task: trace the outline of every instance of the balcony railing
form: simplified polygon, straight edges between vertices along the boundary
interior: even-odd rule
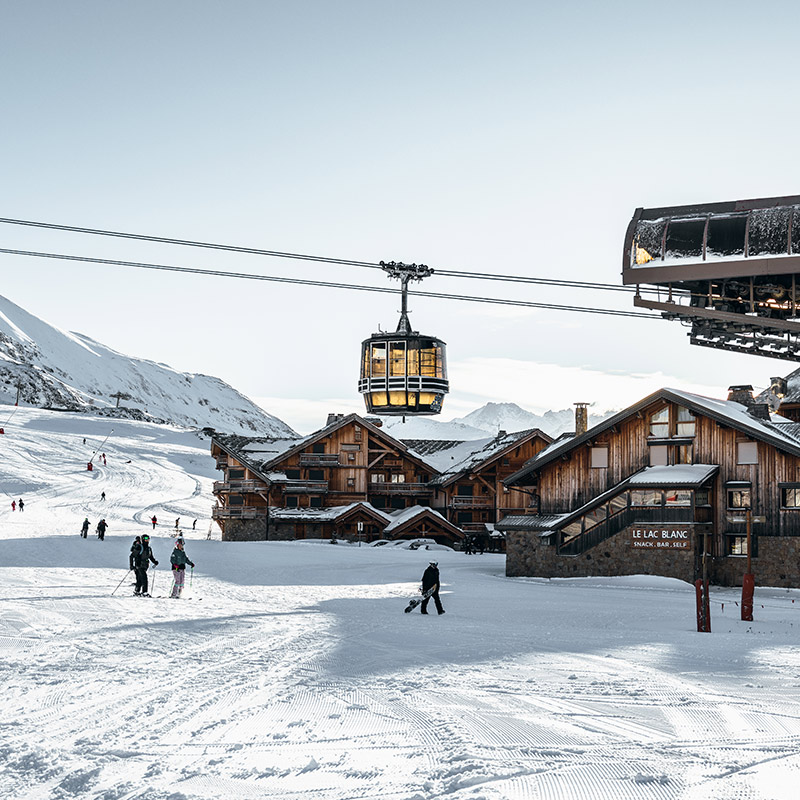
[[[212,519],[228,519],[232,518],[243,519],[253,519],[266,516],[266,507],[242,506],[233,506],[219,507],[212,508]]]
[[[474,507],[489,508],[494,506],[494,497],[490,496],[453,496],[451,504],[453,508],[463,508]]]
[[[454,523],[466,533],[487,533],[486,523],[480,522],[471,522],[467,523]]]
[[[367,494],[390,495],[408,495],[412,494],[421,495],[429,495],[433,493],[433,489],[429,487],[427,483],[402,483],[380,482],[372,482],[368,484]]]
[[[234,481],[218,481],[213,483],[213,493],[216,494],[230,492],[252,492],[267,491],[267,486],[263,482],[255,480],[236,480]]]
[[[305,480],[291,480],[281,485],[285,493],[298,494],[296,493],[317,494],[324,494],[328,492],[329,481]]]
[[[339,463],[339,454],[313,453],[302,453],[299,457],[299,462],[301,466],[337,466]]]

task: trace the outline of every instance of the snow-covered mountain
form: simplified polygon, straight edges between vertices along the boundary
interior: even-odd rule
[[[452,420],[450,424],[454,423],[468,426],[479,430],[482,437],[487,433],[495,435],[500,431],[513,432],[537,428],[555,438],[562,433],[575,430],[575,409],[550,410],[540,415],[526,410],[514,403],[496,403],[490,402],[463,417]],[[616,412],[610,411],[602,415],[590,414],[588,422],[590,427]]]
[[[382,417],[383,427],[392,437],[403,440],[433,440],[468,441],[487,438],[487,434],[485,430],[455,421],[445,422],[428,417],[409,417],[404,420],[400,417]]]
[[[265,412],[246,397],[217,377],[176,371],[167,365],[123,355],[81,334],[62,331],[34,316],[0,295],[0,402],[15,403],[18,390],[21,404],[62,408],[78,411],[91,409],[95,413],[168,422],[187,427],[212,427],[220,431],[250,435],[296,436],[284,422]],[[122,394],[117,410],[117,392]]]

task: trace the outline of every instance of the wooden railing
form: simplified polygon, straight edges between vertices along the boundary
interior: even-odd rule
[[[292,480],[280,484],[285,492],[293,494],[300,493],[320,494],[328,492],[329,481],[307,480]]]
[[[299,457],[299,462],[301,466],[314,466],[318,465],[327,466],[337,466],[339,463],[339,454],[313,453],[302,453]]]
[[[233,481],[218,481],[213,483],[213,493],[217,494],[227,492],[248,492],[267,491],[267,486],[263,482],[255,480],[235,480]]]
[[[226,519],[230,518],[251,519],[266,516],[266,507],[242,506],[231,506],[221,507],[217,506],[212,509],[212,519]]]
[[[480,507],[485,508],[494,506],[494,498],[490,496],[453,496],[451,502],[452,508]]]
[[[367,490],[368,494],[390,495],[395,494],[422,494],[427,495],[433,493],[433,489],[429,487],[427,483],[413,483],[369,482]]]

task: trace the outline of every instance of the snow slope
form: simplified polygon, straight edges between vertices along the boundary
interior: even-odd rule
[[[84,435],[89,448],[103,440],[108,419],[22,409],[0,435],[0,487],[7,495],[0,509],[0,797],[18,800],[226,800],[239,797],[296,800],[712,800],[796,798],[800,765],[800,591],[757,589],[754,623],[739,621],[736,590],[713,589],[713,634],[695,633],[693,588],[678,581],[648,577],[561,580],[505,579],[503,557],[438,551],[445,616],[401,613],[430,557],[430,552],[327,544],[206,541],[213,462],[201,438],[173,428],[129,422],[109,440],[107,467],[85,472]],[[133,598],[125,576],[131,537],[146,530],[152,513],[169,524],[199,517],[198,531],[188,533],[187,552],[198,565],[181,601]],[[154,532],[156,595],[168,588],[169,529]],[[111,523],[105,542],[76,535],[83,515]],[[11,512],[10,497],[25,497],[25,512]]]
[[[219,378],[177,371],[164,364],[125,356],[81,334],[64,332],[39,319],[0,295],[0,401],[14,402],[19,385],[23,403],[83,410],[92,407],[113,409],[118,401],[110,395],[121,392],[130,396],[120,403],[144,416],[189,427],[212,427],[224,432],[251,435],[294,435],[293,431],[282,421],[264,411]]]

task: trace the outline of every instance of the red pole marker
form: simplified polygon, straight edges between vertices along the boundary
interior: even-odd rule
[[[753,607],[754,585],[754,575],[750,573],[746,573],[743,577],[742,594],[741,619],[744,621],[753,621]]]

